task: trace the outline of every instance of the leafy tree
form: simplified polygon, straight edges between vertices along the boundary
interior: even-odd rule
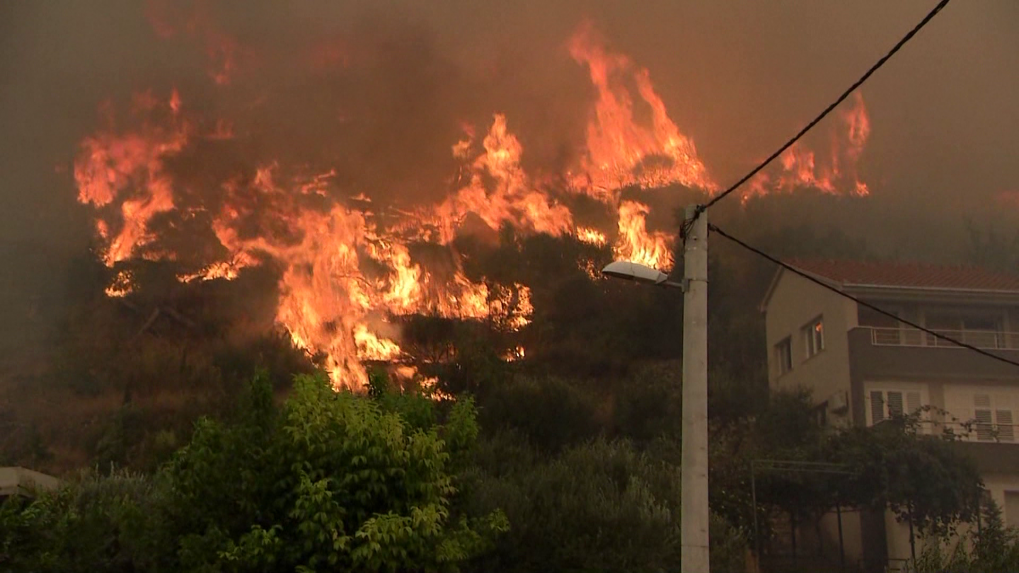
[[[173,495],[172,503],[174,527],[182,534],[179,554],[182,565],[192,571],[257,571],[333,569],[371,571],[450,571],[485,547],[491,535],[506,528],[505,519],[496,511],[480,519],[455,518],[450,509],[458,488],[449,470],[454,449],[470,446],[474,409],[469,400],[456,403],[445,426],[417,426],[375,400],[331,390],[324,376],[298,376],[291,396],[281,410],[274,409],[268,384],[257,379],[241,419],[230,426],[203,419],[190,444],[181,451],[168,469]]]
[[[503,514],[495,510],[475,519],[461,513],[457,504],[459,481],[456,473],[466,467],[478,432],[472,400],[459,400],[446,413],[422,396],[393,393],[377,374],[373,398],[332,390],[324,376],[298,376],[293,396],[280,408],[275,405],[271,385],[265,377],[256,378],[230,423],[202,419],[191,440],[154,479],[119,473],[106,477],[91,475],[28,503],[15,498],[0,509],[0,568],[30,571],[309,571],[321,569],[361,571],[450,571],[489,546],[494,536],[508,528]],[[435,422],[443,412],[447,421],[440,425]]]
[[[922,534],[945,534],[957,523],[975,521],[983,492],[982,479],[973,462],[952,445],[955,436],[924,435],[919,430],[919,419],[915,416],[909,416],[870,428],[855,428],[835,434],[825,445],[824,454],[829,461],[837,461],[855,469],[855,474],[840,486],[848,501],[856,505],[891,509],[900,521],[910,523]]]
[[[478,458],[484,470],[473,487],[471,499],[477,513],[504,507],[513,529],[499,540],[494,551],[474,561],[469,570],[481,572],[586,571],[652,571],[673,570],[678,567],[680,546],[680,477],[678,467],[642,453],[625,441],[598,440],[566,449],[553,459],[544,459],[530,451],[514,434],[498,436],[486,444]],[[744,571],[745,540],[722,520],[712,518],[712,571]]]

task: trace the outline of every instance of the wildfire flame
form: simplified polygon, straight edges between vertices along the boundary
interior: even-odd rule
[[[647,69],[635,66],[627,56],[606,52],[592,25],[588,22],[582,25],[570,40],[569,47],[572,58],[588,67],[591,80],[597,90],[598,98],[587,131],[587,154],[583,160],[581,173],[573,179],[576,185],[597,197],[612,200],[619,189],[629,186],[659,187],[674,183],[711,190],[716,187],[698,157],[693,141],[681,133],[669,117],[663,102],[654,89]],[[642,125],[635,120],[634,97],[626,87],[626,79],[637,85],[637,94],[642,104],[649,107],[651,112],[651,125]]]
[[[870,134],[870,122],[862,95],[858,92],[854,96],[853,106],[839,113],[839,122],[832,133],[830,154],[827,161],[821,161],[815,153],[798,142],[779,157],[781,172],[776,178],[763,173],[750,182],[749,191],[745,196],[767,194],[770,190],[789,191],[799,188],[812,188],[833,194],[848,188],[852,194],[863,196],[870,194],[868,186],[858,178],[857,165]]]
[[[243,138],[234,117],[203,118],[176,89],[161,98],[149,91],[136,96],[129,113],[118,118],[110,105],[103,106],[103,126],[83,140],[73,166],[79,202],[91,209],[104,263],[110,267],[137,259],[177,261],[186,270],[177,277],[183,283],[237,279],[246,269],[270,263],[279,270],[276,321],[286,329],[297,346],[321,356],[336,386],[364,387],[368,379],[363,361],[402,361],[409,358],[400,345],[399,317],[417,314],[484,321],[511,334],[529,326],[534,310],[529,286],[468,279],[453,243],[471,217],[496,230],[508,224],[519,232],[568,237],[596,246],[611,245],[614,256],[662,269],[671,266],[671,234],[647,229],[648,203],[621,198],[622,187],[657,187],[678,184],[711,192],[717,188],[690,139],[671,120],[647,70],[606,49],[590,24],[583,24],[569,42],[569,54],[588,69],[597,97],[591,108],[584,147],[564,173],[532,173],[523,168],[524,148],[504,114],[496,113],[479,143],[473,125],[462,125],[463,137],[449,148],[460,169],[445,199],[409,208],[375,202],[370,189],[344,189],[339,168],[287,162],[281,158],[231,169],[210,169],[200,177],[186,177],[175,168],[182,157],[202,156],[200,145],[237,145]],[[824,165],[805,147],[794,148],[782,158],[780,175],[755,179],[753,193],[805,185],[836,193],[847,180],[856,194],[868,193],[855,171],[871,128],[862,97],[840,116],[849,133]],[[181,21],[155,10],[152,23],[164,38],[182,34],[201,39],[213,64],[209,75],[217,86],[232,82],[246,49],[214,26],[206,13]],[[579,194],[597,199],[618,222],[614,230],[577,225],[569,204]],[[110,297],[128,296],[135,287],[129,271],[119,271],[106,292]],[[175,248],[175,235],[204,236],[202,249]],[[515,345],[504,357],[508,360],[524,359],[524,347]],[[597,276],[595,260],[577,261],[593,277]],[[347,56],[330,51],[328,61],[349,64]],[[437,255],[440,262],[419,254],[421,245]]]

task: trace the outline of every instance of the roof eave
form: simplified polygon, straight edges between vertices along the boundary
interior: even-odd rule
[[[906,296],[927,297],[934,295],[949,297],[958,297],[977,298],[996,300],[1019,300],[1019,290],[964,289],[960,288],[940,287],[909,286],[870,284],[860,284],[848,283],[843,286],[848,291],[856,291],[864,293],[898,294]]]

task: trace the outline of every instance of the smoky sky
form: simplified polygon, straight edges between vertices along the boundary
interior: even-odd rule
[[[257,133],[242,146],[207,151],[220,164],[247,168],[266,157],[309,158],[338,167],[338,179],[355,189],[436,198],[453,170],[450,151],[467,121],[484,130],[493,113],[504,113],[524,146],[525,163],[551,170],[577,154],[594,95],[585,69],[570,58],[565,42],[582,21],[591,20],[611,49],[646,67],[675,124],[692,139],[714,178],[725,186],[774,149],[844,89],[922,17],[933,0],[837,2],[728,0],[713,2],[570,0],[466,1],[145,2],[98,1],[5,2],[0,9],[0,154],[1,238],[8,244],[44,244],[74,249],[90,236],[85,214],[76,204],[70,167],[81,138],[97,128],[101,101],[127,102],[132,93],[149,89],[164,95],[177,86],[187,104],[211,117],[228,111]],[[874,194],[900,197],[920,210],[956,210],[1006,191],[1019,191],[1019,33],[1019,4],[1006,1],[955,1],[862,89],[873,129],[858,168]],[[230,86],[215,86],[208,71],[223,54],[209,50],[207,35],[222,34],[236,42]],[[185,25],[196,9],[203,13],[209,31]],[[153,6],[161,6],[168,30],[153,24]]]

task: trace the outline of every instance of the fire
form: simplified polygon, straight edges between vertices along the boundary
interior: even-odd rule
[[[647,69],[635,66],[628,57],[607,52],[598,40],[592,25],[588,22],[579,28],[569,43],[570,54],[577,62],[588,66],[591,80],[597,90],[598,98],[587,132],[587,153],[582,163],[582,173],[575,177],[574,184],[598,197],[612,199],[618,190],[626,186],[659,187],[674,183],[710,190],[716,187],[698,156],[693,141],[681,133],[668,115],[663,102],[654,89]],[[651,125],[642,125],[635,120],[634,97],[627,88],[627,82],[635,83],[640,104],[649,107],[651,114]]]
[[[169,127],[145,121],[138,130],[118,134],[114,129],[112,117],[108,119],[108,128],[84,140],[81,145],[82,149],[74,165],[74,176],[77,183],[79,201],[103,209],[119,200],[119,221],[111,209],[97,217],[95,225],[99,235],[110,240],[103,259],[109,265],[129,259],[137,249],[154,239],[147,229],[149,221],[157,215],[174,209],[172,180],[165,170],[164,161],[182,151],[188,142],[190,125],[179,119],[180,97],[174,90],[164,107],[155,103],[150,93],[136,99],[136,113],[146,114],[155,112],[165,118],[169,115]],[[119,224],[119,230],[114,237],[110,238],[111,220]]]
[[[572,227],[572,213],[564,206],[557,203],[545,192],[533,184],[520,165],[522,146],[517,138],[509,132],[505,115],[495,114],[491,127],[483,142],[484,151],[471,165],[468,185],[460,189],[438,209],[439,216],[444,223],[443,240],[447,243],[455,233],[455,228],[469,212],[478,215],[490,228],[497,229],[507,222],[518,228],[557,236],[568,233]],[[452,148],[455,157],[465,157],[471,147],[470,132],[467,137]]]
[[[606,235],[599,230],[587,227],[578,227],[576,230],[576,236],[580,241],[597,246],[602,246],[608,243]]]
[[[632,201],[624,201],[619,208],[619,237],[614,249],[617,258],[635,262],[658,269],[671,267],[672,263],[671,251],[669,247],[669,236],[664,233],[649,233],[646,229],[646,216],[650,211],[646,205]]]
[[[839,122],[831,133],[831,149],[826,162],[799,141],[779,157],[780,173],[774,176],[764,172],[749,183],[749,190],[744,196],[765,194],[773,190],[790,191],[799,188],[812,188],[830,194],[843,193],[864,196],[869,194],[869,186],[858,177],[858,163],[870,134],[870,121],[862,95],[857,91],[853,100],[853,106],[839,113]]]
[[[105,290],[105,294],[112,298],[119,298],[124,297],[134,291],[133,278],[129,271],[119,271],[114,277],[110,285]]]
[[[500,283],[466,274],[455,240],[470,225],[571,238],[595,246],[611,245],[614,256],[662,269],[671,266],[671,234],[647,229],[648,203],[622,198],[622,187],[657,187],[678,184],[710,192],[718,189],[692,142],[670,118],[647,70],[605,48],[589,23],[574,33],[567,49],[576,62],[586,67],[595,90],[584,146],[558,173],[525,170],[525,148],[505,114],[493,113],[483,129],[464,122],[449,148],[455,167],[446,196],[409,205],[389,201],[369,188],[353,188],[344,169],[326,159],[262,156],[233,158],[260,149],[259,120],[246,123],[244,113],[205,118],[199,110],[220,109],[214,105],[189,107],[188,92],[142,92],[135,97],[128,114],[116,116],[111,103],[103,106],[103,127],[82,140],[73,166],[79,202],[91,210],[104,264],[119,271],[106,292],[111,297],[130,296],[136,286],[126,266],[139,259],[176,262],[181,283],[236,279],[249,268],[267,265],[279,274],[275,321],[287,330],[295,344],[321,359],[336,386],[363,387],[369,379],[363,361],[413,362],[401,346],[400,317],[419,314],[482,321],[507,334],[528,328],[534,313],[530,286],[516,282]],[[868,192],[855,170],[871,128],[862,97],[840,116],[846,131],[828,160],[801,146],[782,157],[781,174],[755,180],[754,192],[808,185],[833,193],[854,181],[856,194]],[[155,30],[165,38],[180,36],[198,39],[209,57],[211,83],[239,91],[256,53],[216,27],[207,13],[175,14],[171,3],[153,1],[151,17]],[[607,215],[618,217],[615,229],[578,226],[570,209],[580,194],[597,199]],[[360,64],[343,48],[327,49],[313,65],[318,73],[341,73]],[[576,261],[593,278],[598,278],[596,259]],[[513,343],[506,360],[524,359],[524,348]],[[221,161],[220,149],[232,160]]]
[[[501,358],[507,362],[512,362],[524,359],[526,355],[526,351],[524,347],[518,345],[505,353]]]

